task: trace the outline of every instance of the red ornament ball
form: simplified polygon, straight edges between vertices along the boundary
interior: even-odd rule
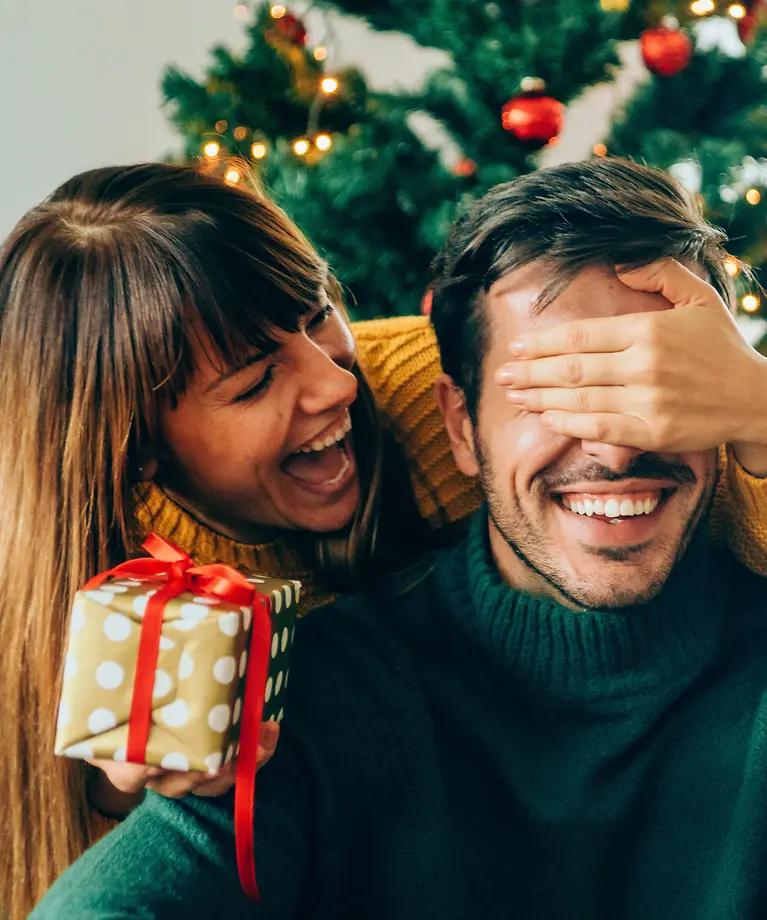
[[[294,44],[302,46],[306,44],[307,38],[307,31],[302,21],[296,16],[287,11],[283,16],[275,20],[274,27],[279,34]]]
[[[564,121],[564,106],[560,101],[550,96],[522,94],[511,98],[502,109],[502,124],[504,129],[512,133],[519,141],[546,144],[556,138],[561,132]]]
[[[692,57],[693,49],[693,42],[688,34],[680,30],[662,27],[647,30],[641,34],[640,39],[641,52],[645,64],[650,72],[658,76],[667,77],[673,76],[684,70]]]

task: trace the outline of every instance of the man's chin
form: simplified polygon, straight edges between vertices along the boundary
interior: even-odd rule
[[[641,546],[581,551],[582,558],[571,560],[570,571],[558,577],[554,572],[549,575],[550,582],[560,595],[564,604],[592,609],[614,609],[641,605],[653,599],[662,589],[679,554],[674,547],[655,548]]]

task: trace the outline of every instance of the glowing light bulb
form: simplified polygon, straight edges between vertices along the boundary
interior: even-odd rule
[[[331,94],[335,93],[338,89],[339,85],[338,80],[333,77],[325,77],[321,82],[321,87],[323,92],[327,94]]]
[[[219,155],[220,149],[220,145],[216,142],[212,141],[205,144],[203,148],[204,155],[210,158],[214,158]]]
[[[601,143],[597,143],[593,148],[594,155],[598,157],[602,157],[606,155],[607,151],[607,146]]]
[[[239,126],[234,129],[233,135],[236,140],[240,140],[244,139],[247,133],[247,129],[243,126]]]
[[[759,190],[755,188],[750,188],[746,193],[745,198],[748,203],[752,205],[758,204],[761,200],[761,194]]]
[[[297,139],[293,145],[293,149],[296,155],[301,156],[305,155],[308,151],[310,146],[307,140],[303,139]]]
[[[235,17],[242,20],[246,19],[249,15],[249,11],[247,6],[243,4],[237,4],[234,8],[233,12]]]
[[[736,20],[741,20],[746,16],[747,12],[746,8],[741,3],[735,3],[730,5],[727,11],[730,17]]]
[[[279,19],[285,16],[287,11],[283,5],[273,5],[270,10],[270,15],[275,19]]]
[[[694,15],[701,16],[705,15],[714,11],[716,6],[714,0],[693,0],[690,6],[690,10]]]
[[[235,184],[240,181],[241,176],[238,170],[233,168],[227,170],[225,176],[225,180],[231,184]]]
[[[228,125],[226,120],[218,120],[215,125],[215,129],[219,134],[223,134],[227,129]]]
[[[326,48],[322,46],[319,46],[314,49],[313,54],[314,59],[318,61],[322,61],[326,59],[328,53]]]
[[[251,152],[252,156],[256,159],[261,159],[265,157],[267,152],[267,149],[265,144],[258,142],[253,144],[251,148]]]
[[[733,257],[727,257],[724,261],[724,266],[727,273],[730,277],[736,277],[740,272],[740,264],[738,260]]]
[[[741,303],[742,308],[745,312],[752,313],[758,310],[760,303],[759,297],[753,294],[747,294],[742,298]]]
[[[329,135],[325,134],[321,134],[316,137],[315,141],[316,147],[322,151],[327,151],[332,145],[332,139]]]

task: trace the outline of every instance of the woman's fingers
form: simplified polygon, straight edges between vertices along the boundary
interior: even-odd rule
[[[579,320],[539,330],[517,337],[510,343],[509,350],[515,358],[539,358],[549,356],[607,352],[620,352],[630,347],[636,339],[637,313],[618,316],[594,318]]]
[[[543,412],[547,410],[557,410],[581,414],[606,413],[635,414],[640,415],[644,414],[647,401],[646,394],[637,387],[585,387],[565,388],[558,387],[523,390],[507,390],[507,398],[511,403],[531,412]]]
[[[707,281],[674,259],[662,259],[641,268],[630,271],[618,271],[618,277],[621,282],[634,290],[660,294],[676,307],[698,306],[711,307],[716,306],[728,310],[723,300]]]
[[[644,421],[636,417],[612,413],[580,414],[548,409],[541,417],[542,423],[555,433],[575,439],[607,443],[644,450],[652,450],[652,441],[650,429]]]
[[[625,352],[617,353],[563,355],[512,362],[501,367],[496,373],[496,382],[502,386],[520,389],[539,387],[579,387],[621,385],[627,382],[627,376],[631,369],[632,362]]]

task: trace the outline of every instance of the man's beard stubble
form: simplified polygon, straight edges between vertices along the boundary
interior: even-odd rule
[[[588,598],[589,586],[575,584],[573,577],[558,569],[546,549],[546,541],[517,502],[514,510],[505,506],[481,442],[475,436],[475,449],[479,464],[481,485],[491,521],[508,546],[528,570],[542,578],[567,605],[583,609],[615,609],[647,603],[659,593],[671,572],[684,555],[713,498],[713,479],[707,482],[700,499],[690,516],[675,547],[669,539],[657,547],[669,561],[652,574],[641,593],[621,593],[619,584],[611,586],[607,598]],[[562,490],[570,483],[617,481],[636,478],[667,479],[685,486],[698,482],[694,472],[684,464],[672,464],[652,454],[640,454],[624,473],[618,474],[595,461],[577,469],[554,471],[547,477],[545,469],[538,477],[542,495],[554,488]],[[587,552],[608,562],[628,564],[641,547],[626,547],[582,548]]]

